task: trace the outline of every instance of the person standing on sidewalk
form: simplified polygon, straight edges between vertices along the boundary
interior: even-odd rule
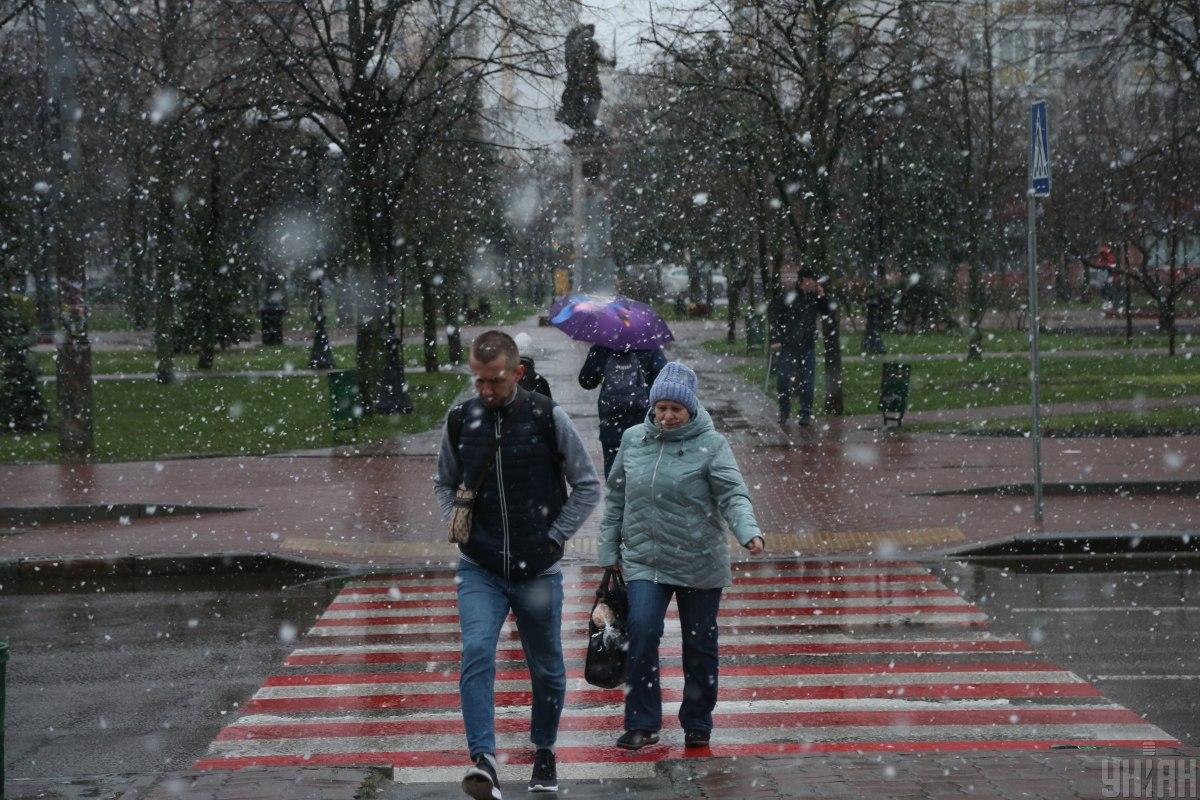
[[[523,373],[517,344],[506,333],[494,330],[481,334],[471,345],[469,361],[477,396],[450,410],[442,438],[435,488],[444,519],[449,519],[459,486],[477,487],[470,536],[462,545],[456,583],[462,644],[460,695],[469,753],[473,763],[462,780],[463,791],[476,800],[501,800],[496,755],[494,692],[497,641],[510,609],[515,616],[532,683],[531,740],[536,749],[529,791],[557,791],[557,776],[554,748],[567,685],[561,642],[563,583],[559,562],[567,540],[575,534],[600,501],[599,481],[578,431],[564,410],[544,395],[528,392],[518,385]]]
[[[589,390],[600,387],[598,402],[600,441],[602,446],[605,478],[609,475],[623,434],[627,429],[644,421],[649,405],[649,389],[667,361],[661,347],[650,350],[616,350],[594,344],[589,351],[578,377],[579,386]]]
[[[823,288],[812,271],[806,268],[800,271],[795,288],[784,291],[773,301],[769,310],[771,335],[770,349],[775,353],[777,373],[777,391],[780,426],[786,425],[791,409],[791,397],[797,394],[799,402],[797,421],[802,426],[810,425],[814,391],[816,330],[819,318],[830,313],[830,307]]]
[[[676,597],[682,636],[684,689],[679,715],[687,748],[706,747],[710,740],[718,688],[718,613],[722,589],[732,583],[725,524],[752,555],[762,555],[766,543],[754,516],[750,496],[727,439],[718,432],[696,396],[697,378],[691,368],[673,361],[662,368],[649,393],[652,408],[644,422],[625,431],[607,485],[608,491],[598,545],[598,564],[622,569],[628,589],[628,673],[623,734],[616,745],[632,751],[658,741],[662,722],[659,647],[670,597]]]

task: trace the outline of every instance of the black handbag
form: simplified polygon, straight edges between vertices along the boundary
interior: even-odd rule
[[[598,625],[589,614],[588,643],[584,674],[587,683],[602,688],[615,688],[624,684],[627,676],[627,657],[628,639],[626,627],[628,616],[628,598],[625,582],[621,573],[615,569],[609,567],[604,574],[593,605],[593,611],[602,603],[610,608],[614,618],[610,625]]]

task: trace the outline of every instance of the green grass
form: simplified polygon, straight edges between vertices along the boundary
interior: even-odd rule
[[[1042,361],[1041,397],[1044,403],[1082,402],[1143,397],[1181,397],[1200,394],[1200,360],[1183,356],[1147,355],[1117,355],[1083,358],[1047,358]],[[913,363],[909,402],[910,411],[985,407],[1026,403],[1029,399],[1028,359],[1016,357],[990,359],[977,362],[955,361],[926,361]],[[880,384],[880,366],[875,362],[844,363],[843,376],[847,414],[876,414]],[[766,370],[765,361],[756,360],[736,367],[737,372],[761,390]],[[817,381],[818,399],[824,385],[823,368],[818,358]],[[768,387],[768,395],[774,396],[774,385]]]
[[[711,320],[720,319],[725,319],[727,314],[726,307],[714,305],[709,314],[704,316],[690,316],[686,313],[680,314],[677,310],[673,302],[660,302],[653,304],[653,307],[663,320],[670,322],[675,321],[685,321],[691,319]]]
[[[544,313],[545,307],[537,305],[526,300],[519,300],[511,306],[506,299],[491,297],[491,313],[475,324],[499,326],[511,325],[522,321],[534,315]]]
[[[90,308],[88,322],[89,329],[97,331],[131,331],[135,330],[132,320],[126,314],[123,307],[119,305],[100,305]]]
[[[307,368],[309,350],[307,346],[288,345],[276,347],[235,348],[217,353],[213,369],[217,371],[293,371]],[[113,351],[101,350],[93,351],[93,374],[151,373],[155,370],[157,360],[150,349]],[[39,373],[45,375],[54,374],[57,354],[51,351],[39,351],[32,354]],[[355,364],[355,347],[351,345],[340,345],[333,348],[337,368],[353,368]],[[415,367],[423,363],[423,350],[420,344],[408,344],[403,348],[407,366]],[[196,371],[196,356],[192,354],[176,355],[175,370],[189,372]],[[445,344],[440,344],[438,350],[440,364],[448,364],[448,351]]]
[[[144,460],[176,455],[231,454],[259,454],[297,449],[326,447],[332,445],[327,380],[322,377],[302,376],[266,379],[222,378],[187,380],[164,386],[145,380],[94,383],[95,444],[93,459],[100,461]],[[434,428],[466,381],[460,374],[409,374],[409,390],[416,410],[410,415],[367,418],[360,426],[358,441],[369,442]],[[47,432],[0,435],[0,463],[53,460],[57,459],[57,436],[53,419]],[[53,385],[44,388],[46,402],[52,409],[55,402]]]
[[[964,331],[948,333],[903,334],[897,333],[885,334],[883,338],[888,352],[884,357],[902,355],[967,354],[968,336]],[[1050,333],[1039,336],[1039,348],[1044,353],[1109,350],[1121,351],[1129,349],[1123,335],[1098,335],[1074,333]],[[985,330],[983,348],[986,353],[1028,353],[1029,344],[1027,332],[1007,330]],[[731,346],[723,337],[703,342],[705,349],[714,354],[724,356],[744,356],[748,354],[742,337]],[[1166,348],[1167,335],[1156,332],[1134,332],[1133,349]],[[843,331],[841,336],[842,350],[845,355],[859,355],[862,333]],[[1199,344],[1191,334],[1177,337],[1177,347],[1181,353],[1194,348]],[[823,349],[819,342],[818,353]]]
[[[1193,407],[1181,405],[1177,407],[1149,409],[1140,411],[1102,412],[1087,414],[1044,415],[1042,421],[1044,431],[1108,431],[1124,429],[1165,430],[1200,427],[1200,411]],[[948,433],[972,431],[1029,431],[1031,420],[1027,417],[987,419],[975,421],[933,422],[920,422],[903,425],[905,430]]]

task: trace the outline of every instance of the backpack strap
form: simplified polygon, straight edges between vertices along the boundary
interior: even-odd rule
[[[559,464],[564,459],[557,449],[556,426],[554,415],[554,409],[557,404],[549,398],[537,392],[530,392],[530,396],[535,418],[537,422],[540,434],[548,440],[558,456]]]
[[[536,421],[541,435],[549,442],[555,453],[555,467],[559,475],[559,483],[562,497],[565,502],[567,495],[565,479],[563,475],[563,464],[566,457],[558,450],[557,441],[557,434],[554,410],[557,405],[553,400],[539,393],[534,392],[530,395]]]
[[[461,433],[464,422],[465,410],[465,403],[461,403],[452,407],[447,416],[447,430],[451,445],[457,450],[459,446],[461,437]]]

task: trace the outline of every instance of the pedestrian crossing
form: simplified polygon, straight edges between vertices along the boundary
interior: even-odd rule
[[[712,746],[685,752],[675,718],[683,692],[679,631],[672,608],[662,644],[664,717],[663,743],[631,753],[614,747],[622,728],[623,691],[590,687],[582,678],[588,615],[600,573],[595,567],[565,566],[563,636],[568,672],[568,694],[557,749],[561,779],[649,775],[655,762],[672,758],[853,751],[933,751],[1039,749],[1061,746],[1173,746],[1177,741],[1135,713],[1105,699],[1090,682],[1039,657],[1021,640],[990,633],[986,616],[917,563],[794,561],[736,564],[734,585],[723,596],[720,619],[720,694]],[[367,576],[348,582],[283,665],[240,710],[240,716],[217,736],[197,768],[224,769],[254,766],[378,765],[395,767],[397,780],[408,782],[456,781],[467,760],[458,691],[459,642],[453,570],[439,568],[404,574]],[[498,655],[496,688],[498,756],[505,767],[529,765],[529,681],[512,618],[502,632]]]

